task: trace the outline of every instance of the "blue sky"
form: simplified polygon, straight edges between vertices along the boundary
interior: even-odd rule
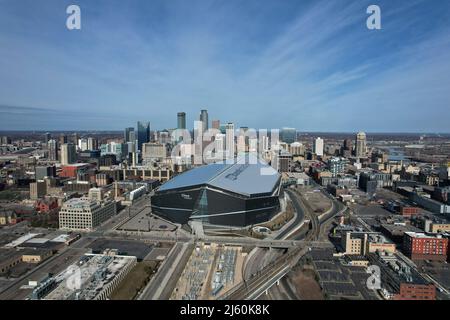
[[[450,2],[446,0],[377,1],[323,0],[231,0],[221,1],[179,0],[131,0],[127,1],[105,0],[0,0],[0,130],[120,129],[135,125],[136,120],[149,120],[153,129],[175,128],[177,111],[185,111],[190,128],[202,108],[208,109],[210,118],[255,128],[294,127],[301,131],[450,132]],[[77,31],[66,30],[66,6],[77,3],[81,7],[82,29]],[[371,31],[366,28],[366,8],[371,4],[380,5],[382,13],[382,30]]]

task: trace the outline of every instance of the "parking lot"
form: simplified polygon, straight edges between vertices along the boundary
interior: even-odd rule
[[[151,209],[148,207],[146,207],[133,217],[129,219],[117,228],[117,230],[130,231],[146,232],[155,231],[175,231],[177,227],[169,222],[159,218],[151,214]]]
[[[314,268],[319,276],[319,283],[328,299],[339,300],[345,299],[356,300],[373,300],[377,299],[377,295],[366,287],[366,282],[369,275],[366,272],[365,268],[361,267],[345,266],[340,263],[339,259],[332,256],[333,252],[329,249],[313,249],[310,254]]]

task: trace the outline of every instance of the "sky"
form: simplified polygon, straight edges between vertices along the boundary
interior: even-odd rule
[[[210,118],[258,129],[292,127],[300,131],[345,132],[359,131],[376,132],[450,132],[450,1],[446,0],[332,0],[179,0],[0,0],[0,130],[117,130],[136,125],[136,120],[150,121],[152,129],[175,128],[177,112],[186,111],[188,127],[192,127],[201,109],[207,109]],[[366,26],[367,6],[377,4],[381,10],[382,30],[369,30]],[[66,29],[67,8],[72,3],[81,8],[81,30]]]

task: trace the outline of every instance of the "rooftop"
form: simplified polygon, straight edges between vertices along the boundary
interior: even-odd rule
[[[49,300],[70,300],[74,299],[85,300],[90,300],[94,299],[101,293],[103,288],[109,284],[121,271],[135,261],[136,257],[112,255],[104,255],[86,254],[75,264],[70,266],[54,278],[57,284],[56,288],[43,298]],[[78,278],[74,279],[74,273]]]
[[[416,238],[436,239],[442,239],[442,236],[439,235],[435,236],[428,235],[424,233],[412,232],[405,232],[405,234],[411,237]]]
[[[211,164],[192,169],[177,176],[162,185],[158,191],[163,191],[207,184],[211,186],[237,193],[249,195],[256,194],[267,193],[272,192],[280,176],[276,170],[263,161],[254,157],[247,157],[241,156],[230,163],[224,162]]]

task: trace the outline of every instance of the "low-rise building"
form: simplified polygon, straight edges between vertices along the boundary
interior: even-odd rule
[[[39,249],[25,249],[22,253],[22,262],[36,264],[38,264],[42,262],[52,256],[52,252],[51,250]]]
[[[10,269],[19,264],[22,260],[22,255],[17,251],[14,249],[0,249],[0,274],[4,274],[8,272]]]
[[[434,213],[450,215],[450,206],[438,201],[425,196],[422,194],[416,192],[412,192],[410,195],[412,201],[416,202],[418,204],[424,208]]]
[[[9,210],[5,209],[7,210],[0,210],[0,225],[9,225],[16,224],[17,222],[17,217],[14,211],[13,210]]]
[[[443,219],[437,217],[433,215],[419,215],[411,218],[411,224],[421,229],[427,233],[434,233],[432,234],[439,233],[450,232],[450,221]]]
[[[108,299],[130,271],[137,265],[137,258],[134,256],[126,256],[118,255],[116,250],[108,250],[101,254],[87,254],[81,257],[77,263],[70,266],[56,277],[52,278],[54,282],[53,288],[37,299],[54,300],[104,300]],[[73,287],[67,279],[75,270],[79,270],[79,274],[80,288]]]
[[[61,171],[59,175],[61,177],[76,178],[78,174],[89,169],[92,165],[85,163],[79,163],[75,164],[65,165],[61,167]]]
[[[413,260],[435,260],[444,261],[447,259],[448,239],[444,238],[440,235],[434,236],[427,235],[423,233],[405,232],[403,246],[404,253]]]
[[[75,230],[88,231],[92,230],[111,217],[116,214],[116,202],[111,200],[107,200],[99,202],[88,198],[76,198],[66,201],[63,205],[59,213],[59,225],[60,229],[69,230]]]
[[[431,284],[424,284],[404,283],[400,283],[400,289],[398,294],[394,295],[393,300],[436,300],[436,289],[435,285]]]
[[[365,255],[369,253],[381,252],[392,253],[396,253],[396,245],[393,243],[388,241],[382,234],[378,233],[368,232],[352,231],[348,231],[342,238],[342,246],[344,250],[344,254],[349,255]]]
[[[40,213],[47,213],[57,208],[58,208],[58,202],[56,198],[49,198],[47,199],[37,200],[35,206],[36,206],[36,210]]]

